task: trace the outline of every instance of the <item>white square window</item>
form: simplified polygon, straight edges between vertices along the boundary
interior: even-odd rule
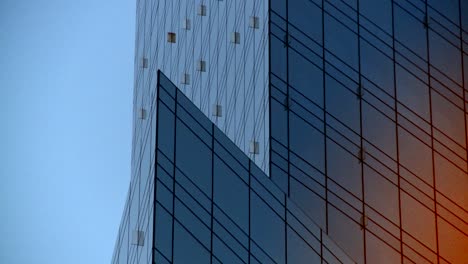
[[[196,66],[197,71],[204,72],[206,71],[206,62],[203,60],[199,60],[197,63],[197,68]]]
[[[259,18],[255,16],[251,16],[250,19],[249,25],[251,28],[258,29],[259,27]]]
[[[141,67],[144,68],[148,68],[148,59],[144,57],[144,58],[141,59]]]
[[[253,154],[259,154],[259,142],[255,141],[251,141],[250,144],[250,153]]]
[[[134,230],[132,236],[132,245],[143,246],[144,246],[145,235],[144,231],[136,230]]]
[[[167,37],[167,41],[170,43],[176,43],[176,34],[172,32],[168,32]]]
[[[191,28],[191,23],[190,19],[187,19],[187,18],[183,20],[182,24],[182,28],[186,30],[190,30]]]
[[[231,42],[235,44],[240,44],[240,33],[238,32],[233,32],[231,36]]]
[[[183,73],[181,77],[181,84],[189,85],[190,83],[190,75],[186,73]]]
[[[138,112],[138,115],[139,119],[143,120],[146,119],[147,113],[146,114],[146,109],[142,108],[140,108]]]
[[[198,15],[201,16],[206,16],[207,10],[206,5],[200,4],[202,5],[199,5],[198,11]]]
[[[218,104],[214,104],[213,107],[213,116],[220,117],[222,117],[222,106]]]

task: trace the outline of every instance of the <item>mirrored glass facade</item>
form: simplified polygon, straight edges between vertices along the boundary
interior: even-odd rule
[[[112,263],[262,263],[468,263],[468,1],[462,0],[190,0],[138,0],[137,9],[132,180]]]
[[[293,200],[341,247],[358,263],[468,263],[468,245],[467,86],[468,2],[455,0],[440,1],[434,0],[271,0],[270,19],[270,60],[271,178]]]

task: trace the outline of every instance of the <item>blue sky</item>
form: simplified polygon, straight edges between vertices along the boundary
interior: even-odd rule
[[[101,1],[83,0],[78,1],[52,0],[0,0],[0,239],[0,263],[110,263],[130,177],[131,127],[135,14],[135,2],[126,0]]]

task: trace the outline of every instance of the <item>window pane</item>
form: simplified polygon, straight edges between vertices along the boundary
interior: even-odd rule
[[[392,8],[392,4],[391,0],[362,0],[359,2],[359,6],[361,14],[371,21],[376,24],[388,33],[392,33],[392,14],[391,12]]]
[[[329,206],[329,236],[355,261],[358,263],[364,263],[363,233],[360,226],[349,218],[336,209],[332,206]]]
[[[296,52],[292,50],[289,53],[289,76],[290,84],[293,88],[304,96],[308,99],[314,102],[319,105],[323,105],[323,75],[322,71],[304,57]]]
[[[361,70],[363,75],[372,82],[390,95],[394,95],[393,68],[393,62],[381,52],[366,42],[361,40]],[[375,90],[374,94],[378,94],[380,92]],[[363,87],[368,90],[373,88],[367,87]]]
[[[300,118],[294,114],[290,114],[290,149],[313,166],[315,166],[318,170],[323,171],[324,169],[324,135]]]
[[[427,44],[426,31],[422,23],[422,18],[419,20],[415,18],[399,7],[395,5],[394,13],[395,33],[396,39],[412,51],[416,53],[419,57],[426,58],[427,56]]]
[[[436,246],[435,221],[435,217],[434,213],[410,196],[402,191],[401,195],[402,217],[402,225],[403,229],[422,243],[434,250],[435,250]]]
[[[210,149],[194,134],[182,123],[178,119],[177,123],[176,162],[176,166],[186,175],[207,195],[211,198],[211,179],[212,177],[211,172],[212,154]]]
[[[363,103],[363,118],[362,122],[363,124],[363,137],[371,143],[379,148],[380,151],[382,151],[394,159],[396,159],[396,130],[394,121],[391,120],[373,107],[366,103]]]
[[[349,90],[337,81],[329,76],[327,74],[326,81],[326,107],[327,111],[335,118],[349,127],[359,134],[360,131],[360,114],[359,99],[356,94]]]
[[[336,144],[330,140],[327,140],[327,162],[328,176],[331,178],[344,188],[348,190],[358,197],[362,197],[361,165],[358,160],[358,159],[341,147]]]
[[[325,44],[327,49],[336,56],[342,60],[354,69],[358,69],[358,47],[357,38],[356,34],[346,27],[341,23],[334,18],[326,14],[325,19]],[[344,42],[347,45],[343,45]]]
[[[388,218],[396,224],[400,223],[399,222],[399,206],[398,187],[383,177],[375,171],[369,167],[365,166],[364,172],[365,188],[365,201],[376,211]]]
[[[437,190],[443,194],[448,197],[458,205],[468,211],[468,175],[455,166],[446,159],[442,157],[438,154],[435,154],[435,162],[436,184]]]
[[[288,227],[288,235],[287,239],[288,243],[288,257],[287,262],[297,264],[306,264],[321,263],[320,256],[305,242],[303,238],[298,235],[295,231]]]
[[[436,92],[432,92],[433,118],[433,122],[435,127],[442,131],[452,139],[460,144],[464,146],[465,144],[465,136],[464,120],[463,111],[455,106],[451,102],[444,98]]]
[[[429,146],[426,145],[415,137],[409,133],[405,130],[399,128],[399,152],[400,164],[423,180],[427,183],[431,185],[433,181],[432,164],[432,152]]]
[[[457,82],[457,83],[462,84],[461,71],[461,57],[460,50],[455,47],[445,40],[439,35],[431,31],[429,35],[430,45],[430,59],[431,65],[435,67]]]
[[[189,233],[179,224],[176,221],[174,228],[174,263],[210,263],[210,255],[208,251]]]
[[[401,257],[399,252],[389,246],[370,232],[366,232],[366,251],[367,255],[366,257],[367,263],[389,264],[400,263],[401,261]]]
[[[251,198],[251,236],[255,243],[260,246],[265,253],[277,263],[283,263],[285,260],[285,226],[284,228],[285,223],[276,215],[272,209],[267,206],[256,194],[252,193]]]
[[[405,70],[401,67],[397,65],[396,68],[397,93],[398,97],[398,101],[413,111],[418,115],[424,119],[429,122],[429,116],[430,112],[429,105],[429,90],[427,85]]]
[[[468,237],[456,229],[448,223],[440,218],[438,218],[438,230],[440,251],[440,255],[452,263],[465,263],[468,259]]]
[[[214,200],[217,206],[219,206],[229,218],[237,224],[247,232],[248,232],[248,223],[249,219],[248,214],[248,187],[226,164],[217,157],[214,159]]]

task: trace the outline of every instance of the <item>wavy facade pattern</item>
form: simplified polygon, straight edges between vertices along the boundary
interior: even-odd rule
[[[197,0],[139,0],[137,10],[132,179],[112,263],[327,263],[468,263],[468,2],[464,0]]]

